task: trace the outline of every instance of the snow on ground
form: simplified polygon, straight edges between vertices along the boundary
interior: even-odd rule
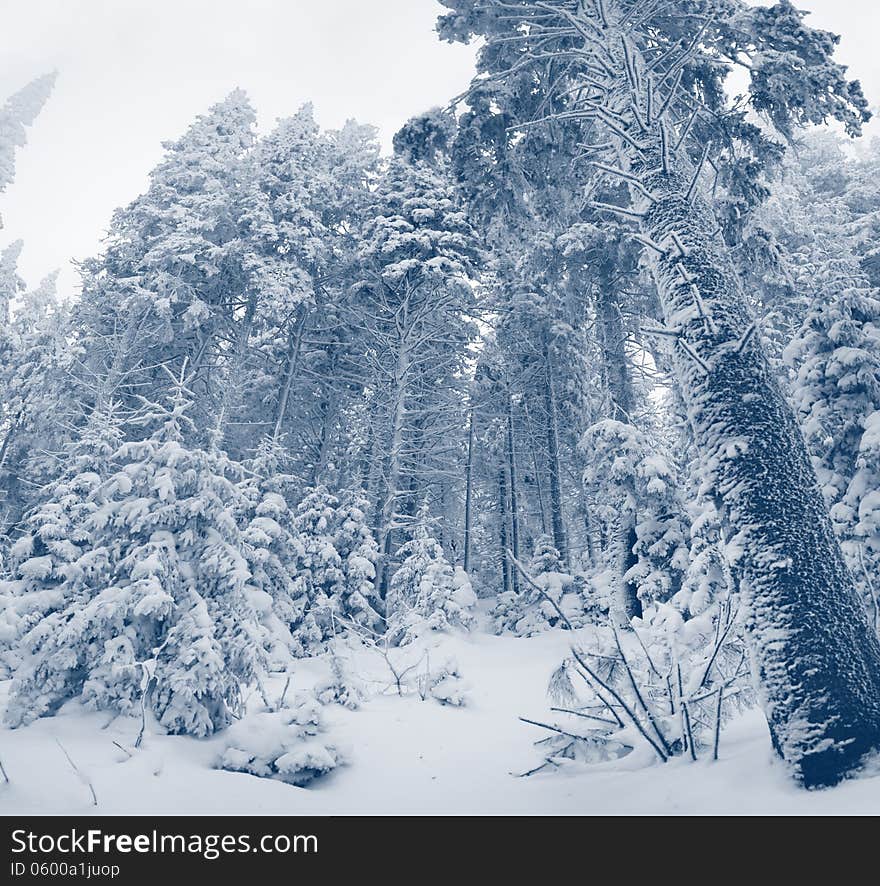
[[[561,631],[526,639],[475,633],[444,640],[444,651],[453,651],[469,688],[467,705],[461,708],[394,694],[376,695],[354,712],[335,705],[327,707],[328,740],[346,748],[349,763],[307,788],[212,768],[222,746],[222,735],[206,740],[148,734],[142,747],[129,757],[112,742],[131,748],[139,726],[136,721],[88,712],[69,704],[56,716],[14,731],[0,730],[0,756],[11,782],[0,786],[0,813],[141,814],[639,814],[880,814],[880,777],[858,779],[830,791],[808,793],[795,788],[772,757],[764,719],[755,711],[731,723],[723,737],[720,762],[650,764],[642,754],[599,765],[573,764],[560,771],[519,778],[511,774],[531,768],[541,759],[531,743],[548,733],[519,721],[518,716],[549,720],[545,690],[549,676],[565,654],[567,636]],[[362,650],[359,666],[371,671],[377,688],[388,682],[380,655]],[[291,688],[310,679],[310,662],[296,672]],[[268,692],[278,698],[284,685],[282,677]],[[99,807],[93,807],[86,779],[93,785]],[[81,772],[82,781],[64,755],[65,750]]]

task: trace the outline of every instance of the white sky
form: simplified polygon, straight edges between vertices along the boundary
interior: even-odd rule
[[[440,7],[431,0],[1,0],[0,5],[0,101],[39,74],[58,68],[59,78],[53,96],[30,131],[28,146],[18,154],[16,181],[0,199],[5,228],[0,234],[0,246],[20,237],[26,241],[20,271],[31,286],[52,269],[62,267],[61,290],[69,294],[77,278],[68,261],[95,253],[114,208],[129,201],[144,189],[149,171],[161,157],[160,141],[178,136],[197,115],[238,85],[249,93],[265,132],[277,117],[291,115],[304,101],[313,101],[320,124],[334,128],[350,117],[378,126],[385,145],[405,119],[434,105],[443,104],[466,87],[473,69],[473,49],[439,42],[432,28]],[[798,0],[795,4],[814,11],[809,23],[843,34],[838,56],[861,81],[872,105],[880,105],[880,63],[876,60],[880,23],[880,7],[872,0]],[[873,123],[870,132],[880,134],[880,124]]]

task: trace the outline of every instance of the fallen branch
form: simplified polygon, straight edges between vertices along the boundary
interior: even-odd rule
[[[129,759],[133,758],[133,754],[127,749],[118,742],[114,740],[112,744],[124,752]]]

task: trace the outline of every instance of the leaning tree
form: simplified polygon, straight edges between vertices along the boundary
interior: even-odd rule
[[[763,350],[759,326],[727,248],[741,223],[736,200],[718,204],[716,192],[737,196],[760,190],[760,170],[798,126],[837,118],[854,135],[868,115],[860,89],[831,58],[837,37],[805,27],[802,14],[785,0],[770,8],[752,8],[738,0],[442,0],[451,12],[440,19],[439,34],[450,41],[484,37],[473,94],[504,108],[520,133],[557,121],[577,121],[582,127],[582,159],[610,180],[625,184],[629,199],[613,203],[593,201],[593,208],[625,222],[649,256],[665,323],[653,331],[673,342],[673,366],[705,471],[725,527],[727,554],[739,578],[749,612],[748,633],[774,746],[805,786],[833,785],[860,766],[868,754],[880,749],[880,644],[869,627],[834,535],[802,436]],[[745,99],[733,106],[725,95],[724,79],[736,64],[747,69],[749,85]],[[763,128],[746,119],[749,108],[764,116]]]

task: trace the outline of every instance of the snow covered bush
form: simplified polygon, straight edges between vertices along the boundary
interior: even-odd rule
[[[419,680],[419,692],[424,701],[428,696],[441,704],[456,707],[466,706],[467,702],[468,683],[463,678],[456,659],[449,655],[440,658],[439,662],[433,662],[429,653],[426,657],[426,667]]]
[[[473,610],[477,600],[469,580],[463,569],[451,567],[438,541],[429,535],[425,526],[419,523],[413,530],[411,539],[401,547],[399,555],[403,560],[392,578],[387,601],[388,636],[394,645],[406,645],[425,632],[446,630],[451,626],[470,628],[474,621]]]
[[[616,571],[613,599],[608,602],[619,619],[641,614],[642,607],[649,602],[669,600],[680,588],[688,561],[689,530],[687,516],[679,495],[675,468],[660,446],[643,432],[631,425],[608,419],[593,425],[585,434],[580,445],[589,460],[584,474],[584,484],[604,533],[609,539],[606,564]]]
[[[190,448],[182,442],[191,397],[181,380],[167,405],[152,404],[143,419],[155,429],[144,441],[124,443],[112,456],[118,470],[101,488],[105,499],[84,521],[91,563],[100,551],[103,568],[95,575],[71,569],[57,606],[29,629],[20,643],[21,662],[16,672],[6,718],[15,727],[50,712],[70,698],[80,697],[88,706],[129,714],[144,701],[167,731],[204,735],[226,726],[241,706],[241,686],[258,679],[264,667],[266,635],[245,591],[251,576],[242,553],[244,546],[235,515],[241,508],[237,469],[222,452]]]
[[[79,604],[110,578],[112,539],[98,539],[92,522],[116,487],[127,488],[128,479],[121,475],[113,476],[115,454],[121,442],[117,404],[111,404],[93,413],[81,436],[66,452],[62,474],[45,490],[45,499],[26,517],[24,533],[11,546],[6,575],[0,582],[0,648],[5,666],[12,666],[22,658],[16,645],[23,635],[45,618],[51,617],[51,626],[63,619],[60,613]]]
[[[216,764],[217,768],[237,772],[243,772],[259,777],[276,779],[302,788],[344,763],[344,756],[338,748],[324,739],[321,706],[313,697],[301,695],[293,701],[293,707],[275,711],[265,711],[246,714],[229,728],[223,738],[223,750]]]
[[[334,637],[328,643],[327,657],[330,668],[329,673],[325,679],[319,679],[315,686],[315,695],[322,704],[336,703],[355,711],[369,694],[358,672],[351,647],[339,639]]]
[[[549,536],[541,536],[536,543],[534,552],[528,566],[529,580],[522,578],[520,592],[509,591],[500,593],[492,612],[496,633],[512,632],[520,636],[528,637],[554,627],[561,627],[570,623],[580,625],[584,620],[584,600],[575,582],[575,576],[562,570],[561,557]],[[559,616],[560,609],[565,617]]]
[[[367,525],[362,497],[353,491],[342,501],[324,486],[320,485],[310,490],[298,505],[294,525],[301,548],[296,564],[297,581],[301,589],[300,611],[292,626],[296,655],[306,655],[321,648],[326,640],[350,628],[374,631],[381,627],[380,607],[374,584],[377,547]]]
[[[578,754],[591,762],[620,756],[638,747],[644,760],[665,760],[684,754],[695,760],[708,755],[717,758],[722,725],[734,714],[755,703],[738,597],[727,594],[711,601],[683,589],[666,603],[650,604],[643,619],[634,619],[629,629],[621,630],[612,620],[591,630],[589,644],[578,643],[551,679],[548,691],[557,713],[562,714],[561,733],[546,742],[548,765],[559,752],[569,759]]]

